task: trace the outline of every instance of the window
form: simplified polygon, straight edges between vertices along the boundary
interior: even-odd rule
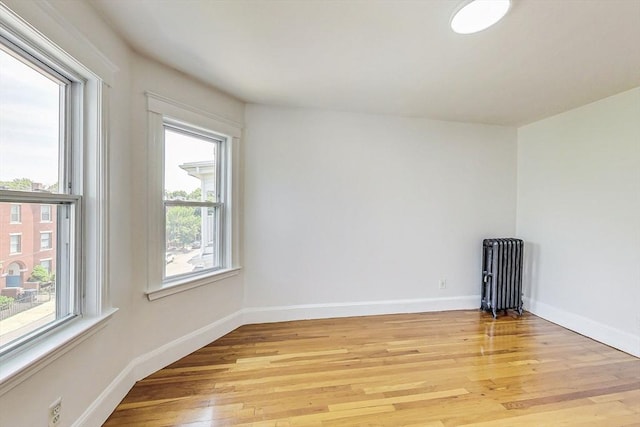
[[[51,249],[52,247],[52,232],[41,232],[40,235],[40,249],[42,250]]]
[[[56,248],[57,266],[55,289],[55,304],[49,304],[45,318],[48,326],[59,324],[80,314],[78,293],[80,284],[75,279],[80,260],[78,234],[82,194],[78,192],[79,184],[74,177],[80,164],[73,164],[72,153],[77,152],[72,127],[77,124],[78,116],[72,112],[78,111],[83,83],[71,72],[61,67],[54,67],[35,57],[7,39],[0,39],[0,99],[2,99],[0,119],[0,153],[11,153],[0,160],[0,180],[5,190],[0,190],[0,204],[19,202],[11,205],[11,219],[22,216],[14,207],[23,207],[25,212],[36,214],[43,204],[56,206],[57,216],[60,220],[57,225],[60,247]],[[22,264],[33,267],[36,263],[32,256],[40,249],[52,249],[52,232],[40,232],[40,242],[23,241],[21,235],[11,235],[10,250],[13,254],[24,252]],[[17,337],[10,322],[0,328],[0,353],[14,344],[41,330],[41,322],[33,320],[31,324],[27,324]],[[37,218],[22,223],[22,232],[37,235]],[[24,279],[37,275],[37,270],[27,271]]]
[[[51,205],[40,205],[40,222],[50,222],[52,221],[51,216]]]
[[[9,237],[10,243],[9,247],[10,245],[9,253],[13,255],[14,254],[18,254],[22,252],[22,235],[20,234],[10,234]]]
[[[224,195],[221,190],[225,186],[221,182],[224,166],[221,161],[225,138],[210,132],[165,120],[164,129],[164,150],[165,154],[164,179],[165,245],[167,253],[164,274],[165,281],[195,272],[202,273],[221,269],[224,265],[224,241],[220,236],[224,217]]]
[[[205,113],[148,93],[150,139],[149,205],[155,208],[149,218],[149,274],[148,297],[152,299],[237,274],[238,266],[238,232],[234,232],[237,221],[234,193],[237,183],[233,182],[233,164],[240,134],[240,128]]]
[[[4,368],[0,374],[0,383],[10,377],[10,383],[20,382],[25,376],[15,376],[17,372],[32,369],[32,363],[69,341],[69,330],[76,336],[98,322],[107,307],[105,278],[106,258],[104,251],[106,238],[105,221],[107,197],[104,163],[105,139],[99,127],[102,122],[103,94],[107,88],[98,77],[4,8],[0,9],[0,145],[0,217],[10,217],[11,226],[0,220],[0,288],[10,285],[21,290],[28,279],[51,283],[41,296],[38,290],[29,292],[30,304],[17,305],[0,317],[0,363]],[[8,251],[12,256],[10,265],[2,265],[2,251]],[[47,250],[47,259],[42,260],[37,255],[41,249]],[[23,313],[32,309],[37,310],[32,317]],[[20,323],[12,316],[20,316]]]
[[[21,206],[18,204],[12,204],[10,208],[10,223],[21,223]]]
[[[42,259],[40,262],[40,266],[44,268],[44,270],[48,273],[52,273],[52,259]]]

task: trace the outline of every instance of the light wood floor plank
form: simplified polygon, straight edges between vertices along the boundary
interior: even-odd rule
[[[138,382],[106,422],[104,426],[194,427],[215,426],[290,427],[414,426],[430,427],[469,426],[640,426],[640,360],[526,313],[522,317],[502,316],[497,319],[479,311],[446,312],[360,317],[246,325]]]

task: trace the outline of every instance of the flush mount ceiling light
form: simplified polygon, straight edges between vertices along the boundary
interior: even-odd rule
[[[451,19],[450,24],[453,31],[460,34],[469,34],[481,31],[493,25],[505,16],[510,7],[511,0],[466,0],[455,11]]]

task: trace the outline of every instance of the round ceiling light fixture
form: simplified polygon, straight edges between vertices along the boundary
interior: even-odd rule
[[[453,31],[460,34],[469,34],[481,31],[493,25],[503,18],[509,10],[511,5],[511,0],[466,0],[455,11],[451,19],[450,24]]]

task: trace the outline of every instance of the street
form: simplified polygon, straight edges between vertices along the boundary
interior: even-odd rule
[[[170,263],[166,264],[166,277],[192,272],[194,266],[188,262],[192,258],[199,255],[201,249],[192,249],[187,252],[175,251],[170,252],[174,255],[174,260]]]

